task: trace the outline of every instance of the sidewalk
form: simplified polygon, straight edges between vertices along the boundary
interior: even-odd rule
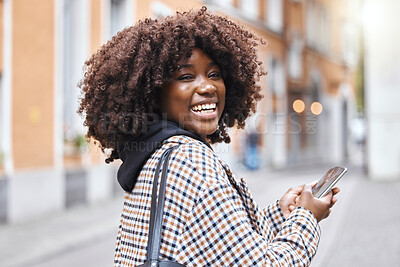
[[[89,246],[111,235],[116,237],[123,201],[122,194],[121,197],[116,198],[107,202],[101,203],[91,206],[83,206],[50,215],[33,222],[16,225],[6,225],[0,226],[0,266],[4,267],[31,266],[36,263],[42,262],[57,256],[66,252],[78,249],[84,246]],[[113,251],[110,251],[110,255],[113,256]]]
[[[349,167],[349,171],[339,184],[342,190],[338,197],[338,202],[335,206],[330,217],[321,223],[322,235],[319,250],[311,266],[315,267],[358,266],[363,267],[374,266],[400,266],[400,210],[397,206],[400,200],[400,182],[394,183],[374,183],[366,179],[358,168]],[[95,262],[102,262],[101,266],[111,266],[116,234],[123,202],[122,196],[110,201],[93,206],[80,207],[46,217],[28,224],[0,226],[0,266],[5,267],[30,266],[40,267],[49,266],[100,266],[91,264]],[[278,172],[262,170],[255,172],[250,172],[242,170],[237,171],[238,175],[245,177],[256,200],[261,207],[279,198],[290,187],[316,180],[321,177],[328,166],[319,166],[310,168],[293,168]],[[69,254],[69,263],[61,264],[61,256]],[[103,242],[108,247],[104,248],[95,247]],[[87,253],[84,248],[91,248],[92,253]]]
[[[329,218],[320,222],[322,233],[318,251],[311,265],[313,267],[373,267],[400,266],[400,210],[397,205],[400,201],[400,181],[394,183],[374,182],[367,179],[360,168],[349,166],[349,171],[337,185],[342,189],[338,196],[338,201],[334,207]],[[282,195],[289,187],[319,179],[328,166],[320,166],[312,168],[291,169],[266,175],[259,173],[243,173],[256,200],[260,206],[265,205]]]

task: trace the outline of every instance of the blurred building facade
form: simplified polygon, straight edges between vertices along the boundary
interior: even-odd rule
[[[358,84],[360,56],[360,24],[358,15],[362,6],[362,1],[290,0],[214,1],[206,1],[213,8],[238,20],[267,41],[269,46],[259,48],[260,58],[270,73],[261,82],[264,92],[264,98],[259,105],[257,114],[248,120],[246,129],[242,131],[234,131],[234,160],[229,152],[226,160],[234,162],[241,158],[247,161],[248,155],[244,154],[247,138],[257,132],[259,145],[259,165],[278,169],[290,165],[324,163],[340,163],[347,160],[353,160],[358,149],[353,127],[354,119],[359,116],[359,92]],[[220,148],[223,152],[230,149]]]
[[[367,135],[368,174],[371,179],[378,180],[400,181],[400,107],[399,103],[400,99],[400,68],[399,64],[400,56],[400,42],[398,25],[399,19],[398,15],[396,11],[400,8],[400,2],[391,0],[375,1],[377,0],[365,0],[364,24],[365,64],[365,80],[366,114],[368,122]]]
[[[83,74],[82,66],[84,61],[119,30],[145,17],[159,17],[206,5],[211,9],[231,17],[267,41],[270,45],[259,48],[260,58],[270,73],[260,81],[265,96],[259,105],[257,114],[250,119],[244,131],[232,131],[233,139],[232,149],[234,157],[240,158],[244,149],[242,140],[248,133],[257,132],[261,165],[281,168],[288,165],[309,162],[341,162],[351,154],[349,124],[356,111],[356,73],[359,51],[358,26],[353,16],[360,2],[353,0],[222,0],[217,1],[177,0],[5,0],[0,2],[0,50],[0,109],[0,221],[13,223],[28,220],[47,213],[85,203],[93,203],[112,197],[119,189],[115,182],[115,172],[117,165],[104,165],[104,157],[96,146],[85,143],[82,119],[77,114],[79,90],[77,85]]]

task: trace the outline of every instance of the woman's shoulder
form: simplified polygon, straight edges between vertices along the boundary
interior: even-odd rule
[[[174,136],[166,140],[167,147],[176,146],[172,153],[170,161],[171,161],[170,166],[174,169],[186,170],[186,178],[195,179],[200,179],[202,183],[207,183],[208,186],[218,183],[225,182],[227,181],[225,170],[219,157],[209,146],[200,141],[187,136]]]

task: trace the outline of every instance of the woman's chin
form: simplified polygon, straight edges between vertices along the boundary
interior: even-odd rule
[[[204,125],[206,126],[196,127],[197,128],[193,131],[205,139],[207,136],[211,135],[217,130],[218,126],[219,125]]]

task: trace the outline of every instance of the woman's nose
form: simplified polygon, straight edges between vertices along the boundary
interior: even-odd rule
[[[216,86],[210,83],[204,83],[200,85],[199,85],[198,89],[198,93],[203,94],[212,94],[217,90]]]

